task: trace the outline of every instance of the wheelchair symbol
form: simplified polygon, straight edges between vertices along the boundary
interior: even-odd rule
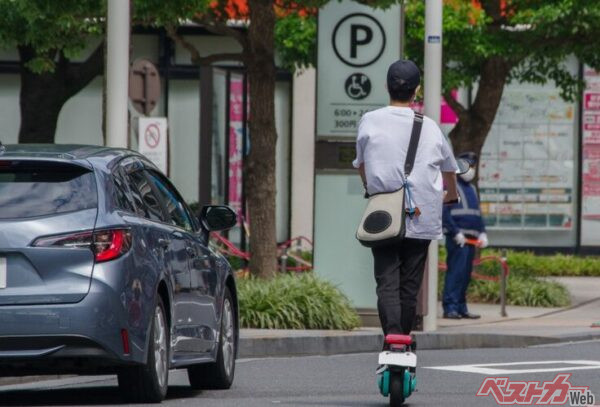
[[[345,90],[347,95],[352,99],[356,100],[360,100],[365,98],[370,95],[371,89],[371,83],[369,78],[365,75],[361,73],[356,73],[348,77],[345,83]]]

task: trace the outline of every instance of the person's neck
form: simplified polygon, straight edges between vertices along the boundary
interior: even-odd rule
[[[399,107],[404,107],[409,108],[412,102],[403,102],[394,100],[390,100],[390,106]]]

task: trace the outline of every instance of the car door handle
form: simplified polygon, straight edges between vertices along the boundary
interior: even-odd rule
[[[163,238],[159,238],[158,241],[159,245],[163,247],[163,248],[167,248],[170,244],[172,242],[168,239]]]
[[[191,258],[193,258],[197,257],[197,253],[195,249],[191,247],[187,246],[189,247],[186,247],[186,250],[188,254]]]

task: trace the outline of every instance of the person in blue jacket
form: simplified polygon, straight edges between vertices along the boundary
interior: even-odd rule
[[[443,297],[444,318],[453,319],[459,319],[463,318],[474,319],[480,318],[480,316],[469,312],[466,303],[466,293],[470,281],[475,253],[475,245],[467,244],[467,240],[478,240],[481,248],[487,247],[489,243],[481,213],[477,191],[472,182],[476,176],[477,158],[476,153],[468,152],[457,156],[469,162],[470,168],[467,172],[458,177],[458,190],[461,202],[453,205],[445,205],[443,209],[443,228],[446,238],[447,260],[447,269]]]

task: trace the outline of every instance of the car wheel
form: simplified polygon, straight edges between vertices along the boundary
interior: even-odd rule
[[[155,308],[150,331],[151,335],[148,348],[147,364],[142,366],[137,366],[123,369],[118,374],[118,382],[120,390],[127,400],[132,402],[155,403],[162,401],[166,396],[168,385],[169,363],[169,328],[167,322],[165,308],[162,300],[159,296]]]
[[[227,287],[225,291],[218,346],[216,362],[191,366],[188,370],[189,381],[193,389],[227,389],[231,387],[234,377],[237,340],[237,326],[235,309],[231,294]]]

